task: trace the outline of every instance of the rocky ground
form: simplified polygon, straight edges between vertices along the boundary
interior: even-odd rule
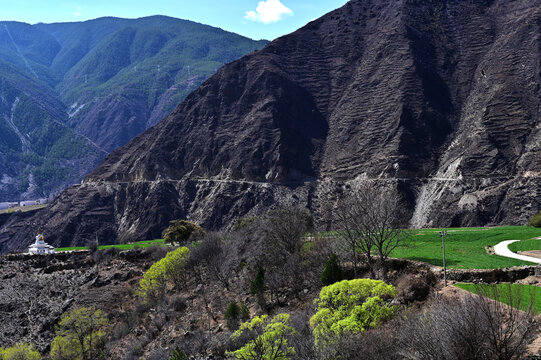
[[[230,279],[228,288],[210,279],[187,278],[181,289],[170,289],[161,303],[152,305],[142,303],[136,293],[140,278],[153,262],[165,255],[165,249],[156,248],[125,251],[108,250],[94,252],[84,251],[42,256],[33,256],[20,254],[6,255],[0,258],[0,346],[10,346],[19,341],[34,343],[43,355],[48,353],[50,344],[54,337],[54,328],[63,313],[74,308],[84,306],[94,306],[107,312],[110,320],[108,330],[109,339],[108,350],[110,359],[135,360],[142,357],[149,360],[165,359],[177,345],[192,355],[199,354],[201,359],[220,359],[231,344],[229,340],[231,333],[224,318],[224,312],[231,301],[246,304],[252,316],[270,310],[262,309],[256,296],[250,294],[240,273]],[[414,303],[421,304],[435,292],[447,297],[457,296],[464,293],[460,289],[450,286],[442,290],[441,273],[438,268],[430,268],[425,264],[402,260],[390,260],[389,281],[397,287],[398,293],[396,303],[407,307]],[[461,270],[449,271],[448,276],[449,281],[484,282],[517,282],[538,285],[541,278],[541,268],[535,266],[493,270]],[[322,285],[306,281],[297,294],[286,288],[274,296],[272,312],[310,315],[313,301]],[[541,340],[537,340],[531,353],[536,353]]]
[[[39,256],[25,255],[8,255],[0,258],[0,346],[10,346],[19,341],[32,342],[42,352],[46,352],[54,336],[54,326],[59,320],[62,313],[74,307],[91,306],[104,309],[109,313],[117,312],[123,301],[133,293],[144,270],[154,261],[151,251],[99,252],[93,255],[86,251]]]

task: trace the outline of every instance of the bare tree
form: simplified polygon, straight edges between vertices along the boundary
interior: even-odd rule
[[[190,253],[190,258],[186,267],[191,270],[193,274],[199,282],[203,282],[203,276],[205,275],[209,276],[214,280],[219,281],[224,287],[229,288],[229,281],[230,269],[228,269],[227,255],[228,247],[224,245],[227,240],[225,234],[213,232],[214,233],[208,233],[203,236],[200,244],[192,249]]]
[[[364,257],[372,270],[371,262],[372,262],[371,254],[373,246],[372,239],[367,235],[363,220],[364,214],[364,208],[362,205],[362,198],[359,192],[352,192],[339,198],[335,212],[335,223],[338,227],[337,236],[339,249],[348,254],[353,265],[355,278],[357,275],[359,262],[361,253]]]
[[[302,245],[302,239],[305,234],[313,230],[314,226],[314,221],[312,215],[308,210],[300,208],[284,208],[270,211],[264,216],[265,233],[269,246],[277,247],[279,252],[283,254],[295,254],[300,252]]]
[[[462,299],[452,300],[437,299],[433,305],[425,312],[421,314],[412,314],[400,325],[397,344],[397,349],[406,359],[419,360],[445,360],[460,359],[483,360],[512,360],[521,359],[526,352],[527,345],[532,341],[538,330],[538,325],[529,312],[520,311],[515,308],[520,306],[521,295],[514,289],[509,288],[508,292],[502,293],[495,285],[487,289],[480,289],[480,292],[510,303],[512,306],[481,296],[469,295]]]
[[[335,218],[339,229],[337,235],[343,247],[347,248],[353,263],[355,274],[357,276],[358,254],[362,254],[373,272],[374,265],[372,255],[377,255],[380,268],[383,272],[382,277],[386,278],[387,270],[386,261],[392,251],[405,242],[409,237],[409,231],[403,227],[405,220],[404,212],[400,206],[398,198],[392,194],[379,190],[372,186],[365,184],[359,188],[351,191],[338,202]]]

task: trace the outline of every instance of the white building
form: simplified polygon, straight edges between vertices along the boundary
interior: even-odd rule
[[[38,232],[38,236],[37,234],[35,243],[30,246],[28,250],[29,254],[52,254],[56,253],[54,247],[44,242],[44,238],[39,229]]]

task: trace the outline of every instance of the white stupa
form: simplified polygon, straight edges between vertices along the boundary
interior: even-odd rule
[[[38,235],[36,236],[36,240],[34,244],[31,245],[28,249],[29,254],[53,254],[56,252],[55,251],[54,247],[44,242],[44,237],[41,232],[41,230],[38,230]]]

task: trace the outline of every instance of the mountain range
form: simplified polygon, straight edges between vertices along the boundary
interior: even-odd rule
[[[491,224],[522,224],[540,207],[541,173],[540,148],[541,9],[537,0],[465,0],[423,1],[352,0],[341,8],[219,69],[162,121],[110,155],[81,184],[65,191],[48,207],[33,214],[17,214],[1,218],[0,251],[22,248],[31,242],[32,224],[40,223],[54,245],[82,244],[97,237],[105,243],[157,238],[172,218],[188,218],[210,229],[230,227],[237,217],[259,214],[270,208],[287,205],[306,206],[315,214],[320,228],[332,227],[332,207],[339,193],[366,182],[399,197],[413,227],[481,226]]]
[[[110,152],[155,124],[169,113],[193,90],[223,65],[264,46],[267,41],[256,41],[209,26],[164,16],[153,16],[138,19],[102,18],[84,22],[28,25],[16,22],[0,22],[0,201],[10,201],[49,196],[81,180],[89,172]]]

